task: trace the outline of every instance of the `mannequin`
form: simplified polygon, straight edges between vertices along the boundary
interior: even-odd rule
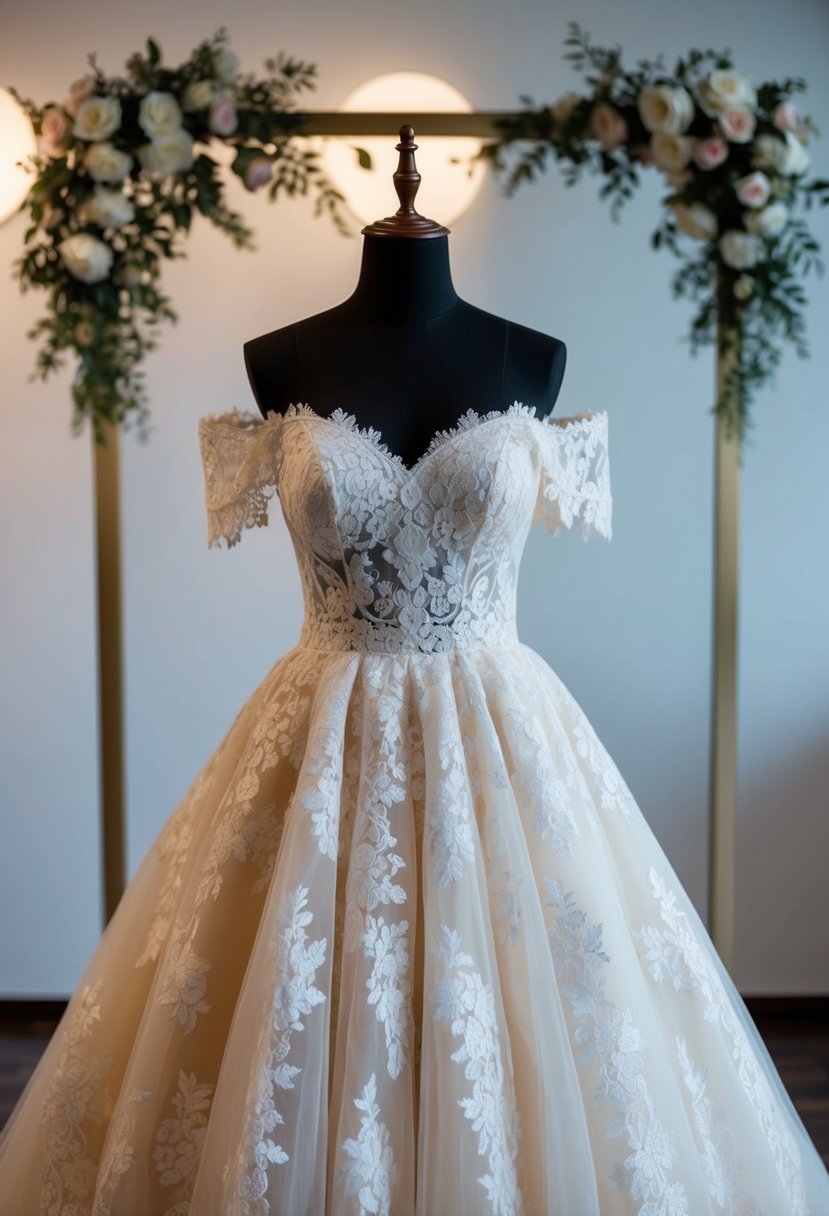
[[[454,288],[449,268],[448,229],[414,211],[414,199],[420,180],[414,161],[414,131],[403,125],[394,182],[401,205],[395,215],[365,227],[360,277],[353,295],[335,307],[244,343],[244,358],[252,391],[262,414],[284,411],[290,402],[305,402],[318,414],[328,415],[338,406],[355,417],[358,426],[376,428],[386,445],[411,468],[438,431],[453,427],[470,407],[478,414],[505,409],[515,400],[534,406],[539,419],[552,411],[563,379],[567,351],[562,341],[496,316],[461,300]]]

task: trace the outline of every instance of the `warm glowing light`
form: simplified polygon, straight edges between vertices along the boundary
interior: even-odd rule
[[[13,96],[5,89],[0,86],[0,223],[17,211],[35,181],[35,175],[15,163],[37,153],[37,141],[30,119]]]
[[[397,165],[397,131],[394,126],[387,136],[326,137],[323,146],[325,169],[345,196],[350,210],[365,224],[394,213],[399,205],[392,182],[392,175]],[[449,226],[468,208],[479,191],[485,175],[484,165],[476,163],[470,175],[468,160],[480,150],[481,140],[475,137],[453,136],[420,136],[415,130],[417,165],[422,181],[415,203],[418,213]],[[342,112],[385,112],[401,115],[398,127],[407,121],[407,112],[472,112],[472,106],[462,94],[446,81],[426,73],[402,71],[378,76],[362,84],[346,97],[339,107]],[[364,149],[371,157],[372,169],[360,168],[356,148]]]

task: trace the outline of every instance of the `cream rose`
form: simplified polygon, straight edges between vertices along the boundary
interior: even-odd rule
[[[716,70],[699,82],[697,96],[701,107],[709,117],[714,117],[733,107],[756,108],[757,96],[755,87],[747,78],[736,72],[729,70]]]
[[[256,190],[267,182],[272,177],[272,164],[268,156],[258,156],[249,162],[244,174],[244,182],[250,190]]]
[[[702,170],[709,171],[717,167],[728,158],[729,150],[727,142],[719,136],[712,136],[698,141],[694,148],[693,157],[695,163]]]
[[[120,227],[132,221],[135,217],[135,207],[121,190],[109,188],[100,184],[96,184],[93,195],[82,203],[78,209],[80,223],[94,223],[104,227]]]
[[[788,222],[789,212],[785,204],[781,201],[776,201],[756,211],[748,211],[744,213],[744,223],[749,232],[762,236],[776,236],[781,232]]]
[[[87,320],[81,320],[74,326],[74,335],[75,341],[78,346],[87,346],[91,344],[93,339],[94,333],[93,327],[91,322]]]
[[[237,129],[238,123],[234,99],[230,90],[223,88],[216,93],[210,108],[209,127],[212,132],[221,136],[229,136]]]
[[[742,274],[734,281],[733,291],[736,298],[742,301],[747,300],[752,295],[755,281],[752,275]]]
[[[170,174],[183,171],[192,166],[194,157],[194,139],[186,130],[180,129],[172,134],[144,145],[138,149],[138,156],[145,171],[153,178],[163,178]]]
[[[181,126],[182,114],[176,98],[170,92],[151,91],[142,98],[139,108],[138,119],[139,125],[150,140],[157,140],[177,132]]]
[[[690,126],[694,115],[694,103],[690,94],[683,87],[655,86],[643,89],[638,99],[639,114],[646,129],[652,133],[663,131],[675,134],[681,134]]]
[[[239,71],[239,63],[236,55],[229,47],[221,47],[212,55],[212,65],[216,78],[222,83],[228,85],[233,83]]]
[[[735,181],[735,191],[738,199],[745,207],[756,208],[763,207],[771,194],[771,185],[767,176],[761,171],[756,171]]]
[[[64,263],[72,276],[81,281],[92,284],[101,281],[109,276],[114,256],[113,251],[108,244],[90,234],[78,233],[66,238],[57,245],[58,251]]]
[[[762,239],[755,234],[732,229],[724,233],[719,241],[719,249],[724,262],[729,266],[735,269],[744,269],[751,268],[764,258],[765,248]]]
[[[720,114],[718,119],[720,130],[731,143],[748,143],[753,136],[756,126],[756,118],[752,111],[744,107],[733,107]]]
[[[701,203],[684,204],[678,201],[667,203],[674,215],[677,228],[684,233],[698,240],[711,240],[717,235],[718,223],[715,213]]]
[[[608,151],[624,143],[628,137],[628,129],[626,121],[616,108],[606,103],[600,102],[592,110],[589,122],[589,129],[592,136],[597,139],[604,150]]]
[[[693,154],[694,144],[690,138],[665,131],[657,131],[652,135],[650,143],[653,165],[667,173],[677,173],[684,169],[690,162]]]
[[[121,182],[129,172],[132,166],[132,157],[127,153],[115,148],[111,143],[105,141],[90,145],[85,155],[84,163],[88,173],[96,182]]]
[[[185,112],[197,112],[208,108],[211,104],[214,96],[215,86],[213,81],[205,79],[190,82],[185,89],[182,100],[182,107]]]
[[[581,99],[577,93],[573,92],[569,92],[557,100],[552,107],[552,114],[555,125],[559,128],[563,127],[569,119],[575,107]]]
[[[88,97],[79,104],[75,117],[74,133],[77,138],[91,141],[104,140],[117,131],[121,123],[121,105],[119,99],[115,97],[94,95]]]

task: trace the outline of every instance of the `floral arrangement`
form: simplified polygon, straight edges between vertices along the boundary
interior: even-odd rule
[[[733,68],[731,52],[692,51],[668,73],[661,57],[639,61],[635,71],[621,68],[621,48],[596,49],[576,22],[570,22],[566,57],[591,88],[586,97],[570,91],[551,105],[536,107],[531,97],[521,97],[525,110],[498,123],[501,136],[483,147],[481,154],[503,178],[508,195],[538,175],[551,157],[562,163],[565,182],[571,187],[586,169],[604,175],[600,196],[611,200],[611,217],[618,221],[621,205],[632,196],[643,166],[662,172],[667,189],[663,218],[651,238],[653,248],[666,247],[683,260],[671,283],[673,295],[697,301],[689,336],[691,352],[719,340],[721,353],[734,355],[713,410],[724,419],[727,434],[742,441],[749,421],[749,407],[756,391],[771,378],[781,359],[783,340],[793,343],[799,357],[807,357],[802,279],[811,269],[823,274],[818,245],[796,208],[829,203],[829,180],[807,180],[810,138],[820,133],[810,119],[799,114],[793,97],[807,87],[801,78],[757,86]]]
[[[254,248],[251,231],[225,203],[219,165],[205,149],[218,138],[236,151],[230,167],[250,192],[268,187],[271,202],[280,194],[316,194],[315,214],[327,211],[342,232],[348,231],[340,195],[321,171],[318,157],[295,138],[304,118],[294,107],[297,95],[315,86],[315,67],[284,56],[266,60],[267,78],[242,73],[223,26],[178,68],[164,68],[157,43],[148,38],[145,53],[129,57],[126,77],[106,77],[90,53],[91,72],[72,84],[67,99],[41,108],[9,88],[31,119],[38,139],[38,153],[24,166],[37,176],[21,208],[31,207],[31,223],[24,236],[24,253],[14,264],[22,292],[34,286],[49,291],[49,311],[26,335],[43,339],[34,375],[44,379],[61,365],[64,352],[72,350],[79,360],[72,387],[74,434],[89,417],[98,442],[104,442],[102,423],[135,420],[143,439],[149,413],[140,365],[145,353],[155,348],[158,323],[179,319],[160,287],[162,259],[184,257],[179,238],[190,230],[194,209],[227,234],[238,248]]]

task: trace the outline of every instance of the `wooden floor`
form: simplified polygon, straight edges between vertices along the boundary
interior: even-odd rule
[[[794,1104],[828,1168],[829,1164],[829,1020],[824,1017],[790,1017],[775,1013],[751,1012],[780,1073]],[[17,1021],[0,1018],[0,1127],[4,1124],[54,1030],[55,1023],[44,1020]]]

